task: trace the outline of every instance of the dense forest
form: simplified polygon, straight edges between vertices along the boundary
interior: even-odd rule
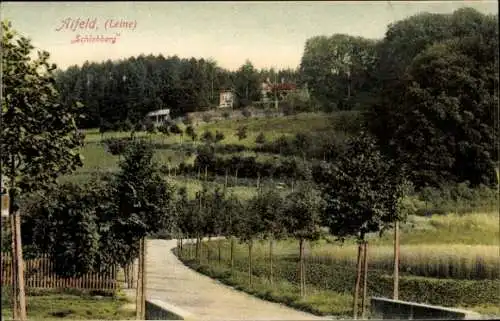
[[[107,61],[103,63],[93,63],[85,62],[82,67],[72,66],[65,71],[58,73],[57,82],[64,103],[82,102],[86,107],[85,118],[79,125],[83,128],[95,128],[107,123],[113,125],[129,121],[134,123],[142,119],[147,112],[168,107],[173,115],[180,116],[190,112],[208,110],[218,105],[220,90],[234,90],[237,96],[237,107],[247,105],[260,99],[261,91],[261,82],[268,78],[273,79],[284,79],[288,82],[297,82],[297,72],[293,70],[257,70],[248,60],[235,73],[219,67],[215,61],[202,59],[181,59],[176,56],[168,57],[148,55],[143,55],[119,61]]]

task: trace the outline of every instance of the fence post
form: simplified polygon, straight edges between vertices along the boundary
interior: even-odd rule
[[[136,318],[137,320],[141,320],[142,314],[142,306],[141,302],[142,294],[141,296],[142,286],[142,262],[143,258],[142,255],[143,253],[142,248],[143,244],[141,240],[139,243],[139,248],[138,269],[137,281],[136,292]]]
[[[393,298],[394,300],[398,300],[399,288],[399,260],[400,252],[399,231],[399,222],[395,222],[394,244],[394,281]]]
[[[19,320],[23,321],[27,319],[26,310],[25,291],[24,268],[23,257],[22,253],[21,232],[21,221],[20,214],[19,210],[15,210],[12,214],[14,218],[15,226],[15,247],[17,283],[17,296],[19,312]]]
[[[146,286],[147,276],[146,262],[147,248],[146,237],[143,237],[142,240],[143,245],[142,246],[142,277],[142,288],[141,295],[142,293],[141,302],[142,307],[141,311],[142,315],[142,320],[146,320],[146,290],[147,284]]]

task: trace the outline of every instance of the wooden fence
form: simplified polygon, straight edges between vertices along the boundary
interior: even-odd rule
[[[94,290],[115,291],[117,288],[117,269],[115,267],[108,271],[97,273],[89,273],[79,277],[63,277],[56,275],[53,268],[54,264],[46,254],[38,258],[25,260],[24,261],[25,285],[27,289],[32,288],[55,289],[79,289]],[[10,254],[1,253],[1,286],[9,286],[12,281],[12,262]]]

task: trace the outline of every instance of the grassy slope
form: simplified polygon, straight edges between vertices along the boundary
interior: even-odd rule
[[[292,135],[302,131],[323,131],[331,128],[332,118],[335,116],[318,113],[298,114],[300,115],[271,118],[254,118],[235,120],[222,120],[215,122],[199,124],[195,129],[199,136],[207,129],[213,133],[217,130],[224,132],[226,138],[220,143],[225,144],[240,144],[248,146],[255,146],[255,137],[262,131],[265,135],[267,140],[272,140],[282,135]],[[97,129],[85,130],[86,138],[82,153],[84,157],[84,166],[70,176],[62,177],[61,181],[83,182],[88,180],[91,173],[117,170],[119,157],[112,155],[106,151],[101,143],[101,136]],[[194,156],[187,156],[185,152],[168,149],[157,149],[154,159],[161,164],[171,163],[175,166],[181,162],[191,163],[194,161]],[[177,136],[165,136],[159,133],[149,136],[145,133],[137,133],[135,136],[150,137],[153,142],[167,144],[194,144],[189,138]],[[194,195],[201,187],[201,182],[194,180],[179,179],[175,184],[188,186],[190,195]],[[237,186],[231,189],[236,195],[247,198],[254,194],[254,190],[244,186]],[[240,141],[236,135],[236,129],[240,126],[246,126],[248,137]],[[125,132],[113,132],[104,134],[103,138],[120,137],[127,137],[131,134]],[[245,152],[240,155],[255,156],[262,160],[274,157],[274,155],[249,153]]]

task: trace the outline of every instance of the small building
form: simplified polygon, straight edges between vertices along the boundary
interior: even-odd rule
[[[161,126],[167,122],[170,118],[170,110],[168,109],[160,109],[162,110],[158,110],[150,112],[146,115],[146,119],[152,122],[157,127]]]
[[[235,96],[233,91],[231,90],[225,90],[220,92],[220,95],[219,108],[233,108],[234,102],[234,98]]]

